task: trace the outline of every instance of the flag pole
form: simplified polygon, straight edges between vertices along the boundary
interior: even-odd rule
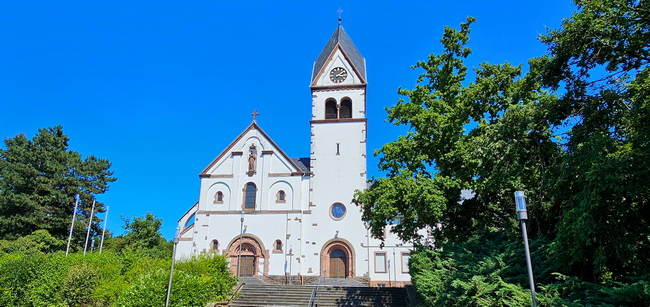
[[[79,200],[79,194],[75,194],[75,205],[70,229],[69,236],[67,244],[66,252],[66,256],[68,255],[69,251],[71,238],[72,236],[74,223],[78,206]]]
[[[84,257],[86,254],[88,244],[89,236],[92,223],[93,215],[94,217],[95,200],[93,200],[93,202],[90,217],[89,215],[89,220],[87,228],[87,233],[84,246]]]
[[[101,254],[102,251],[105,234],[106,226],[108,215],[108,213],[110,206],[107,206],[106,213],[105,215],[103,228],[101,242],[100,241],[100,246],[99,253]]]

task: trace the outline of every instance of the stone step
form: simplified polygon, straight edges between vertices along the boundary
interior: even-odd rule
[[[241,279],[245,284],[250,285],[267,285],[269,284],[259,278],[253,277],[242,277],[242,279]]]
[[[351,278],[322,278],[320,281],[320,285],[323,286],[338,286],[359,287],[366,287],[368,286],[364,284]],[[318,280],[315,281],[309,284],[315,286],[319,284]]]
[[[406,306],[408,301],[405,288],[384,288],[349,286],[321,286],[314,301],[319,307],[336,306],[370,306],[374,307],[385,306]],[[240,307],[247,306],[251,307],[272,306],[307,306],[315,286],[283,285],[249,285],[245,285],[237,299],[231,302],[229,306],[236,306]]]

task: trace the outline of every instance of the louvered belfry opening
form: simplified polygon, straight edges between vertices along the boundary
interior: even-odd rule
[[[326,101],[325,112],[325,119],[336,119],[338,118],[336,101],[334,100],[328,100]]]
[[[340,113],[340,117],[338,118],[352,118],[352,103],[350,99],[346,98],[341,101]]]

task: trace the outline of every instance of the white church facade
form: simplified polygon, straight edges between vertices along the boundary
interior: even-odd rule
[[[366,110],[366,63],[342,26],[338,26],[314,64],[310,86],[312,95],[311,148],[309,157],[291,158],[262,130],[255,120],[220,153],[200,174],[200,194],[197,202],[179,219],[180,235],[176,256],[180,259],[203,253],[215,252],[226,256],[234,274],[279,280],[288,276],[314,279],[319,276],[327,278],[366,278],[374,286],[395,286],[409,283],[408,264],[410,246],[404,244],[387,231],[384,248],[380,248],[380,241],[370,237],[357,206],[351,203],[355,190],[363,190],[367,187],[366,150],[367,127]]]

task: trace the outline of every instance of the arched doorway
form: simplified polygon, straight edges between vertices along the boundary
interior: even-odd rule
[[[325,278],[343,278],[354,277],[354,257],[355,259],[354,251],[346,240],[338,238],[326,242],[321,253],[321,269]]]
[[[240,245],[239,236],[231,241],[226,256],[230,258],[230,268],[233,275],[238,275],[238,269],[241,276],[253,276],[261,274],[268,274],[268,268],[269,262],[264,260],[268,259],[269,253],[262,245],[257,237],[249,234],[243,236]]]

